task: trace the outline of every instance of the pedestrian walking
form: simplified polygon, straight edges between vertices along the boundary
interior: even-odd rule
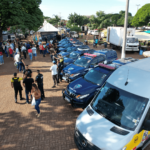
[[[2,49],[2,47],[0,47],[0,65],[4,64],[3,54]]]
[[[55,88],[56,86],[57,84],[58,86],[57,81],[57,68],[56,61],[53,61],[53,64],[55,65],[51,66],[50,70],[52,71],[52,76],[54,83],[53,87],[51,88]]]
[[[42,37],[40,36],[39,36],[39,41],[43,42],[42,41]]]
[[[12,61],[13,59],[13,50],[10,46],[9,48],[9,52],[11,59]]]
[[[9,57],[8,52],[8,50],[4,42],[3,43],[2,47],[3,45],[4,54],[5,52],[7,59]]]
[[[14,60],[16,64],[17,69],[19,70],[19,65],[20,53],[19,52],[15,55]]]
[[[30,73],[26,72],[26,77],[23,81],[23,86],[25,87],[26,101],[27,105],[29,102],[29,97],[30,95],[32,100],[32,98],[31,93],[32,85],[34,82],[33,78],[30,77]]]
[[[32,49],[33,55],[33,56],[34,61],[37,55],[37,52],[36,45],[33,45]]]
[[[59,61],[61,60],[59,59],[58,58],[58,62],[57,67],[58,65],[57,70],[58,70],[57,83],[63,82],[62,81],[62,77],[61,72],[63,68],[63,63]]]
[[[26,70],[25,69],[25,61],[24,63],[23,58],[20,58],[19,61],[19,72]]]
[[[30,45],[28,41],[27,43],[26,46],[27,52],[28,50],[29,48],[30,50]]]
[[[40,54],[42,54],[42,52],[43,46],[41,42],[39,46]]]
[[[26,59],[26,55],[27,51],[25,45],[23,45],[22,44],[21,51],[23,54],[25,59]]]
[[[41,99],[43,100],[45,97],[43,86],[43,74],[40,73],[40,70],[37,70],[38,75],[36,77],[35,82],[37,82],[38,86],[39,90],[40,88],[41,94]]]
[[[46,46],[46,44],[45,46],[43,42],[43,45],[42,49],[43,57],[45,57],[46,48],[45,50]]]
[[[25,69],[23,73],[25,77],[25,73],[27,73],[31,76],[29,77],[32,77],[32,71],[30,70],[28,65],[25,65]]]
[[[35,99],[36,105],[35,103],[35,108],[37,112],[37,115],[36,113],[37,117],[40,117],[40,110],[39,105],[41,102],[41,93],[39,89],[36,84],[32,84],[32,88],[31,93],[32,97],[36,98]]]
[[[17,103],[17,98],[18,92],[19,90],[20,100],[24,99],[22,97],[22,89],[23,91],[20,81],[24,79],[22,78],[17,77],[17,73],[14,73],[14,76],[11,80],[11,87],[14,88],[15,94],[15,103]]]
[[[46,45],[47,43],[47,37],[46,35],[45,39]]]
[[[32,49],[30,49],[32,48],[28,49],[28,54],[31,61],[32,61]]]

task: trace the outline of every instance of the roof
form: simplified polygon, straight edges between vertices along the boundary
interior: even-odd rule
[[[58,32],[58,29],[54,27],[54,26],[49,23],[47,23],[39,30],[37,31],[40,32]]]
[[[150,98],[150,91],[149,93],[150,85],[150,58],[146,58],[144,59],[124,65],[118,68],[110,77],[107,81],[109,83],[119,88],[134,94],[140,96],[147,98]],[[128,81],[128,84],[125,86],[126,81]]]

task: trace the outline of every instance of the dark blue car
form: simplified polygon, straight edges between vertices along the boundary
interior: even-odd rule
[[[63,57],[69,57],[70,53],[76,51],[78,49],[75,47],[71,47],[67,48],[67,50],[60,52],[59,55],[61,55]]]
[[[92,50],[82,51],[75,51],[71,53],[70,53],[68,57],[64,57],[64,67],[65,67],[70,64],[74,63],[74,61],[75,61],[81,56],[85,53],[93,54],[95,51],[95,50],[90,49]]]
[[[68,85],[66,90],[63,90],[63,98],[70,103],[71,103],[72,107],[80,108],[84,108],[90,103],[97,91],[98,91],[108,78],[113,72],[115,69],[116,68],[107,65],[101,64],[97,65],[94,69],[89,70],[84,76],[79,78],[72,82]]]
[[[63,76],[62,78],[68,82],[70,82],[82,76],[88,72],[89,70],[90,69],[95,67],[93,66],[95,66],[99,63],[104,62],[106,59],[105,55],[98,53],[94,52],[96,53],[90,54],[84,54],[84,56],[79,57],[74,63],[69,65],[63,69]]]

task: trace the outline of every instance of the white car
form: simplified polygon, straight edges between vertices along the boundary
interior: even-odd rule
[[[99,35],[99,32],[97,30],[93,30],[91,34],[94,35]]]
[[[93,30],[88,30],[87,34],[91,35]]]
[[[78,35],[76,31],[70,31],[70,36],[73,38],[78,38]]]
[[[150,144],[149,139],[150,141],[150,91],[149,93],[150,85],[150,58],[146,58],[135,62],[130,63],[126,65],[120,67],[115,71],[112,74],[108,79],[102,88],[97,89],[97,93],[90,104],[87,107],[77,118],[75,130],[74,139],[78,149],[91,150],[143,150]]]

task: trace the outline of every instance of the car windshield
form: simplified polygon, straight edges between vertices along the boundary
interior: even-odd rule
[[[136,38],[127,38],[127,43],[138,43],[138,39]]]
[[[86,68],[89,64],[91,60],[86,58],[82,58],[84,57],[80,58],[82,57],[79,58],[73,63],[78,66],[85,67]]]
[[[84,79],[88,81],[94,83],[92,84],[101,85],[104,80],[107,76],[107,74],[105,74],[94,69],[90,70],[84,77]]]
[[[78,57],[79,55],[80,54],[76,53],[72,52],[74,53],[70,53],[69,58],[73,59]]]
[[[98,95],[95,99],[91,104],[92,108],[98,113],[115,124],[126,129],[128,129],[134,131],[137,126],[145,109],[148,102],[148,99],[135,95],[120,89],[108,83],[106,83],[104,87],[103,87]]]

